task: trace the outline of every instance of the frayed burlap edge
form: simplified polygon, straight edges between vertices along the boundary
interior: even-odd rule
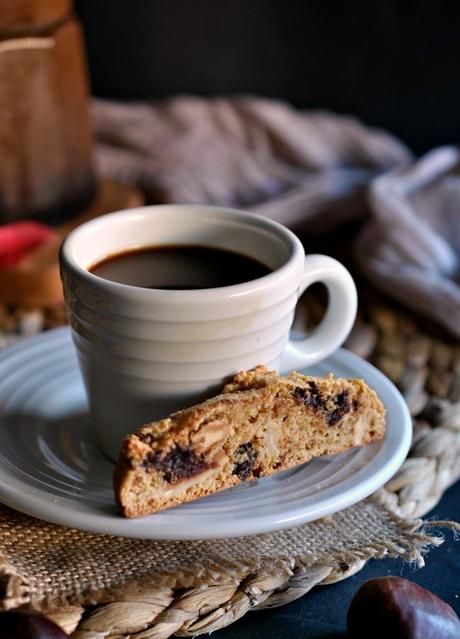
[[[424,556],[429,548],[442,544],[442,536],[432,531],[435,524],[460,529],[453,522],[427,522],[402,515],[388,492],[381,490],[366,501],[349,509],[348,518],[355,508],[359,516],[367,504],[381,517],[379,524],[391,528],[393,535],[352,549],[343,547],[289,555],[280,549],[278,556],[261,557],[256,561],[247,560],[246,538],[232,541],[243,546],[240,557],[202,556],[201,563],[191,562],[160,572],[152,569],[147,574],[121,575],[108,586],[95,575],[90,587],[85,590],[77,588],[70,597],[68,590],[56,597],[56,584],[66,571],[55,570],[52,588],[47,589],[47,583],[38,584],[21,572],[3,555],[0,567],[3,582],[3,606],[8,609],[20,605],[42,610],[59,623],[76,639],[96,639],[134,636],[138,639],[165,639],[171,635],[191,636],[219,629],[233,622],[250,610],[283,605],[305,594],[315,586],[329,584],[355,574],[370,558],[399,557],[420,567],[424,565]],[[316,525],[332,527],[338,516],[332,516],[315,523],[278,533],[280,539],[289,534],[308,533]],[[72,530],[51,527],[72,538],[103,538]],[[37,525],[37,530],[48,529],[51,525],[21,516]],[[209,542],[209,548],[216,544],[219,552],[221,542]],[[190,542],[189,546],[196,549],[196,543]],[[260,537],[261,545],[268,536]],[[137,542],[123,540],[129,545]],[[159,554],[164,550],[160,544]]]

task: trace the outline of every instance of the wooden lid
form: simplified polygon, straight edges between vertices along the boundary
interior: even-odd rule
[[[72,0],[0,0],[0,37],[11,35],[25,35],[34,34],[44,30],[69,15],[72,9]]]

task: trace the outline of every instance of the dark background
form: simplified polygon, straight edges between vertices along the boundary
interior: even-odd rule
[[[113,98],[135,99],[185,93],[204,95],[250,93],[286,99],[298,107],[323,108],[356,115],[369,124],[381,126],[393,132],[419,153],[440,144],[457,142],[459,135],[460,87],[460,3],[456,0],[353,0],[347,1],[309,0],[77,0],[76,8],[85,30],[93,91],[96,95]]]

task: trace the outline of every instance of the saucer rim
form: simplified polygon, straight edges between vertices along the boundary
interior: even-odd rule
[[[0,501],[15,509],[48,522],[75,528],[89,532],[134,538],[190,541],[204,539],[228,538],[272,532],[314,521],[320,518],[340,511],[366,498],[384,485],[397,471],[406,457],[411,444],[412,422],[406,403],[392,382],[380,371],[357,355],[342,348],[329,355],[321,364],[331,361],[331,368],[334,372],[334,362],[353,369],[373,387],[380,387],[380,393],[388,395],[399,413],[398,423],[387,425],[387,434],[380,449],[367,465],[361,468],[343,483],[363,474],[381,456],[380,465],[371,476],[339,493],[319,501],[316,508],[311,507],[306,511],[299,506],[295,509],[287,507],[284,514],[255,515],[234,522],[231,528],[228,521],[216,522],[210,535],[208,522],[203,529],[196,521],[186,530],[177,530],[173,521],[169,527],[175,529],[168,532],[166,525],[158,527],[152,519],[156,515],[135,519],[127,519],[96,512],[94,507],[83,508],[84,503],[78,501],[79,509],[74,511],[65,504],[76,503],[69,498],[55,499],[52,493],[30,486],[27,482],[16,479],[10,484],[6,481],[8,477],[8,469],[0,468]],[[65,346],[65,342],[71,340],[69,327],[60,327],[20,341],[0,351],[0,371],[7,360],[25,352],[39,342],[61,340],[54,348]],[[390,445],[394,448],[389,451],[385,448]]]

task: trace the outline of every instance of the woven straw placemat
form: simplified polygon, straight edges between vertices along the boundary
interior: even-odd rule
[[[172,634],[190,636],[222,628],[244,615],[249,610],[282,605],[308,592],[315,585],[333,583],[358,571],[369,558],[401,557],[422,566],[425,551],[443,541],[430,531],[434,525],[455,525],[450,522],[421,522],[418,518],[433,508],[447,487],[460,476],[460,346],[408,314],[371,297],[361,296],[361,311],[347,347],[376,364],[399,386],[407,401],[414,419],[414,436],[410,456],[387,486],[371,498],[335,515],[290,530],[230,540],[191,542],[155,542],[94,535],[45,523],[4,507],[0,508],[0,541],[1,599],[4,607],[30,606],[46,611],[77,639],[104,639],[109,637],[166,638]],[[15,310],[0,307],[0,346],[19,338],[19,334],[33,333],[64,321],[64,314],[58,310],[51,312]],[[310,296],[307,319],[313,321],[324,309]]]

